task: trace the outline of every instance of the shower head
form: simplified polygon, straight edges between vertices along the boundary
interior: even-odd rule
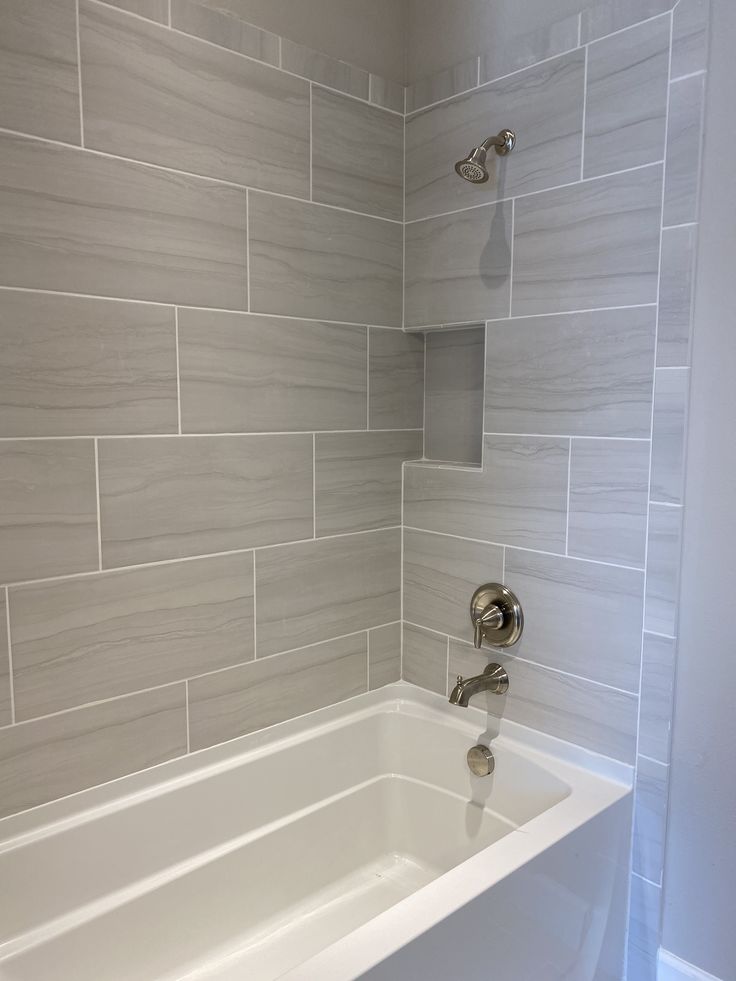
[[[513,150],[516,140],[515,132],[504,128],[497,136],[490,137],[479,146],[472,149],[468,156],[455,164],[455,170],[460,177],[469,182],[475,184],[486,183],[489,179],[489,174],[486,165],[487,152],[492,146],[499,156],[505,156]]]

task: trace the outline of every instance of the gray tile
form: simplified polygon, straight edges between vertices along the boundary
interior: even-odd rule
[[[579,179],[581,150],[584,84],[584,51],[577,51],[544,63],[427,110],[407,120],[406,141],[406,214],[409,219],[420,218],[560,185]],[[491,125],[495,132],[505,126],[513,128],[518,138],[513,154],[505,161],[491,151],[488,156],[490,179],[486,184],[474,185],[460,179],[454,171],[454,163],[490,134]]]
[[[250,193],[250,269],[251,309],[255,312],[281,314],[355,323],[400,326],[402,299],[402,224],[332,209],[319,205],[258,193]]]
[[[656,307],[520,319],[488,325],[486,367],[485,431],[490,432],[509,432],[650,438]]]
[[[367,100],[369,96],[369,73],[345,62],[337,60],[283,37],[281,43],[281,66],[286,70],[345,93]]]
[[[406,91],[406,112],[410,113],[476,87],[478,83],[478,60],[477,56],[468,59],[408,85]]]
[[[0,7],[0,127],[77,144],[81,138],[77,58],[76,13],[75,0],[4,0]]]
[[[623,29],[668,11],[673,7],[673,0],[602,0],[602,2],[592,5],[582,11],[582,44]]]
[[[697,221],[700,165],[702,145],[705,75],[699,75],[671,83],[666,160],[666,172],[664,202],[664,226]]]
[[[100,494],[103,565],[109,567],[240,549],[311,537],[313,528],[312,461],[312,438],[305,435],[261,436],[230,436],[102,440],[99,444]]]
[[[16,137],[0,136],[0,265],[3,269],[3,285],[208,306],[243,308],[247,304],[245,228],[246,222],[246,191],[137,164]]]
[[[569,447],[567,438],[501,437],[485,437],[484,470],[474,470],[411,464],[405,468],[404,487],[404,522],[406,526],[505,544],[536,548],[552,552],[565,552],[565,538]]]
[[[402,464],[404,460],[421,458],[422,452],[422,432],[395,431],[336,434],[317,434],[315,442],[315,508],[317,536],[356,532],[401,524],[402,500]]]
[[[656,165],[625,173],[533,195],[516,201],[515,217],[513,315],[643,304],[656,301],[658,278],[662,167]]]
[[[0,436],[62,436],[135,433],[173,433],[177,431],[176,355],[174,311],[165,307],[7,290],[0,290]]]
[[[0,733],[0,816],[5,816],[154,765],[187,753],[185,684],[178,684],[109,701],[4,729]]]
[[[80,0],[80,28],[85,146],[198,174],[306,197],[309,186],[309,85],[300,79],[153,24],[114,11],[89,0]]]
[[[168,0],[102,0],[108,5],[130,12],[137,14],[139,16],[164,24],[168,23],[169,5]]]
[[[314,88],[312,96],[312,200],[402,221],[403,213],[404,124],[402,117],[333,92]]]
[[[506,718],[599,753],[633,764],[636,748],[637,698],[632,695],[536,665],[498,652],[476,651],[472,645],[450,640],[449,679],[452,683],[458,674],[468,677],[480,673],[491,659],[502,663],[508,672],[510,681],[509,692],[503,696],[489,694],[477,696],[471,704],[486,709],[491,717]]]
[[[585,558],[643,568],[645,559],[650,453],[650,442],[585,439],[572,441],[568,535],[568,554]]]
[[[682,504],[684,492],[684,464],[689,386],[689,368],[675,368],[671,369],[657,369],[655,385],[652,454],[651,499],[662,503]]]
[[[400,530],[396,529],[300,543],[259,551],[256,556],[257,630],[257,656],[261,657],[281,651],[293,649],[352,632],[396,621],[400,615]],[[284,615],[283,595],[291,596],[290,610]]]
[[[661,160],[664,156],[670,41],[670,17],[665,15],[593,44],[589,48],[588,61],[584,161],[584,177],[592,177]]]
[[[401,674],[401,623],[397,622],[373,629],[368,632],[369,690],[373,690],[400,680]]]
[[[189,683],[189,717],[191,750],[196,750],[251,732],[332,704],[366,691],[367,685],[367,634],[359,633],[302,650],[256,661],[246,665],[195,679]]]
[[[633,853],[632,860],[633,871],[657,885],[661,884],[663,874],[669,773],[669,766],[639,756],[637,763],[634,818]]]
[[[631,895],[627,963],[627,976],[630,981],[657,981],[657,960],[660,941],[661,888],[634,874],[631,879]]]
[[[443,695],[447,695],[447,685],[448,643],[447,638],[404,622],[403,632],[402,677],[406,681]]]
[[[426,338],[425,413],[425,456],[430,459],[452,461],[480,465],[482,455],[485,352],[485,325],[474,328],[431,332]]]
[[[643,572],[561,557],[511,550],[506,552],[505,583],[519,596],[524,612],[524,632],[513,653],[519,657],[629,692],[638,693],[640,675],[644,577]],[[574,629],[570,629],[570,610],[574,610]]]
[[[11,589],[10,595],[16,711],[18,721],[138,690],[148,689],[249,660],[253,655],[253,553],[246,553],[143,568]]]
[[[406,225],[405,270],[405,324],[410,327],[456,323],[469,323],[506,316],[509,310],[511,263],[512,203],[504,202]]]
[[[264,432],[357,429],[365,427],[367,391],[367,333],[365,328],[224,312],[179,309],[178,316],[182,425],[183,432]]]
[[[369,426],[373,429],[423,428],[424,360],[425,344],[423,336],[393,330],[369,329]]]
[[[639,737],[639,753],[667,764],[670,759],[670,743],[675,673],[676,643],[674,639],[644,634],[640,708]]]
[[[694,224],[689,226],[664,229],[662,235],[662,246],[657,343],[657,366],[680,366],[689,364],[696,249],[698,228]]]
[[[672,637],[676,635],[682,522],[682,508],[663,505],[650,505],[648,557],[647,562],[647,584],[645,606],[645,630]]]
[[[97,517],[94,447],[92,440],[38,441],[0,442],[0,583],[82,572],[98,568]]]
[[[9,655],[7,639],[7,626],[5,597],[4,590],[0,594],[0,727],[11,724],[12,718],[9,659]]]
[[[673,33],[671,74],[674,79],[707,68],[709,0],[681,0],[675,7],[673,15]]]
[[[578,26],[579,16],[575,14],[552,24],[514,37],[513,43],[509,43],[503,31],[498,32],[490,39],[490,45],[480,57],[480,82],[483,83],[523,69],[577,47],[578,43]]]
[[[473,631],[468,611],[470,600],[476,588],[484,582],[503,581],[503,549],[497,546],[408,529],[404,531],[403,581],[404,597],[404,616],[406,620],[461,639],[471,640]]]
[[[184,32],[204,39],[210,42],[275,66],[279,66],[279,36],[242,21],[236,14],[220,7],[220,0],[171,0],[172,27]]]
[[[370,101],[374,104],[393,111],[404,114],[405,87],[398,83],[374,74],[370,74]]]

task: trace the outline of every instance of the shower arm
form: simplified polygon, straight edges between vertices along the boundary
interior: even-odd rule
[[[503,129],[496,135],[489,137],[481,144],[481,148],[486,151],[495,148],[497,154],[501,156],[505,156],[513,150],[516,139],[515,133],[508,129]]]

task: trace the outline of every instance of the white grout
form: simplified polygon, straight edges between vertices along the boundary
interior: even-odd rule
[[[103,567],[102,558],[101,512],[100,477],[98,439],[94,438],[94,445],[95,479],[96,503],[97,542],[98,560],[98,571],[102,571]]]
[[[424,334],[432,332],[440,332],[455,329],[474,327],[478,327],[484,324],[506,324],[512,321],[569,316],[586,313],[600,314],[605,312],[656,308],[656,301],[642,304],[632,304],[620,306],[611,306],[592,308],[585,308],[530,314],[519,314],[487,319],[483,321],[464,321],[440,324],[431,324],[405,327],[405,332]]]
[[[57,442],[97,439],[106,441],[125,440],[157,440],[174,438],[179,435],[187,439],[209,439],[222,437],[235,438],[249,438],[281,436],[310,436],[315,430],[285,430],[268,432],[260,431],[239,431],[208,433],[191,432],[175,433],[144,433],[112,434],[98,433],[52,436],[30,436],[0,437],[0,443],[33,442],[47,442],[51,440]],[[396,429],[371,429],[371,433],[391,433],[422,432],[420,428],[402,428]],[[364,428],[362,429],[328,430],[317,430],[323,434],[337,434],[346,435],[368,432]]]
[[[11,716],[11,724],[15,724],[16,719],[15,706],[15,685],[13,664],[11,635],[9,590],[8,586],[4,586],[5,601],[6,623],[6,634],[8,661],[8,677],[9,693]]]
[[[582,435],[575,433],[567,433],[553,434],[549,433],[489,432],[484,432],[483,435],[493,437],[513,437],[519,439],[531,438],[538,439],[563,439],[598,440],[620,442],[649,442],[649,437],[635,437],[592,435]]]
[[[696,77],[703,76],[707,74],[707,69],[702,69],[696,71],[684,74],[671,79],[669,84],[676,84],[689,79]]]

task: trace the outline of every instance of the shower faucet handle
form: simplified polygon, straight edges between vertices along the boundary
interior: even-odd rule
[[[480,650],[484,639],[493,647],[508,647],[518,642],[523,630],[523,611],[515,594],[501,583],[487,583],[476,590],[471,600],[470,609],[470,616],[474,631],[474,646]]]

